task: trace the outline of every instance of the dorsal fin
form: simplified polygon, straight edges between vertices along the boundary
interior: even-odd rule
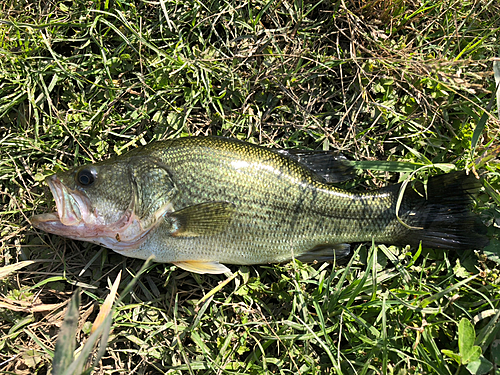
[[[325,182],[330,183],[340,183],[351,179],[355,176],[352,162],[348,160],[342,155],[335,155],[330,151],[318,151],[296,150],[275,150],[280,154],[285,156],[301,164],[315,173]]]

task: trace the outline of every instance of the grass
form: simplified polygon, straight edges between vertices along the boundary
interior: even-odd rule
[[[500,123],[495,114],[495,83],[492,64],[499,53],[500,7],[498,1],[391,0],[345,1],[158,1],[5,1],[0,4],[0,235],[0,372],[8,374],[47,374],[51,369],[57,335],[72,294],[80,287],[82,292],[75,338],[78,354],[89,337],[92,323],[118,272],[122,273],[107,349],[94,370],[96,374],[259,374],[264,373],[295,374],[436,374],[500,373],[500,244],[500,167],[498,159]],[[43,180],[47,175],[85,162],[96,161],[158,139],[202,134],[230,136],[276,148],[333,149],[356,161],[364,173],[346,186],[361,189],[380,187],[402,179],[419,167],[418,178],[452,168],[477,170],[485,182],[476,209],[487,226],[491,242],[484,252],[457,253],[360,244],[348,264],[291,264],[253,267],[231,267],[234,276],[198,276],[165,264],[150,264],[129,293],[125,290],[142,267],[142,261],[126,258],[95,245],[72,241],[33,230],[28,217],[47,210],[52,201]],[[483,362],[469,359],[475,345],[479,347]]]

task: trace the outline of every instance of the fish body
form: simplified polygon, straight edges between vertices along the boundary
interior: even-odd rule
[[[248,265],[286,262],[295,257],[304,261],[327,260],[347,255],[350,243],[372,241],[391,244],[410,244],[453,249],[482,248],[486,240],[472,229],[477,221],[469,211],[470,195],[478,190],[478,183],[472,176],[456,173],[430,178],[427,188],[428,194],[426,199],[423,187],[408,188],[399,209],[400,221],[395,214],[400,185],[362,193],[342,190],[327,182],[328,171],[341,162],[331,159],[329,168],[315,170],[310,161],[319,160],[317,155],[293,155],[231,139],[215,137],[191,137],[157,142],[103,162],[80,167],[46,178],[56,201],[57,212],[33,216],[33,225],[46,231],[74,239],[97,243],[126,256],[143,259],[154,255],[156,261],[174,263],[187,270],[202,273],[221,273],[229,270],[222,264]]]

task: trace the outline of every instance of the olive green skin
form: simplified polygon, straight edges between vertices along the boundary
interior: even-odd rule
[[[166,182],[164,173],[148,174],[147,183],[141,189],[145,195],[153,196],[164,203],[169,201],[175,213],[184,208],[209,202],[229,202],[233,208],[229,222],[214,232],[191,236],[174,236],[171,222],[162,218],[137,249],[116,249],[124,255],[144,259],[153,254],[158,262],[207,261],[244,265],[283,262],[300,257],[316,248],[336,248],[338,244],[368,241],[395,243],[406,230],[397,220],[395,214],[395,193],[389,192],[350,193],[323,182],[318,176],[307,168],[291,159],[272,150],[235,140],[212,137],[194,137],[157,142],[135,150],[112,161],[106,161],[97,165],[120,161],[129,166],[132,179],[136,181],[141,179],[141,172],[133,167],[138,159],[142,163],[164,169],[170,181]],[[131,192],[130,179],[112,182],[116,191]],[[140,215],[147,211],[139,206]],[[333,250],[329,250],[333,260]]]

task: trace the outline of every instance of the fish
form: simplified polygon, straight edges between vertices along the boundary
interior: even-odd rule
[[[225,264],[248,265],[283,263],[296,259],[304,262],[329,261],[349,256],[351,243],[373,242],[404,246],[409,245],[452,250],[481,249],[488,243],[482,224],[470,206],[481,185],[475,177],[459,171],[430,177],[425,185],[417,181],[402,191],[402,184],[397,184],[370,191],[349,191],[336,186],[350,170],[348,161],[325,152],[275,150],[235,139],[219,137],[186,137],[155,142],[101,162],[80,166],[45,178],[55,200],[56,211],[33,216],[30,223],[38,229],[75,240],[86,241],[100,245],[128,257],[146,259],[153,255],[155,262],[172,263],[185,270],[198,273],[217,274],[231,272]]]

